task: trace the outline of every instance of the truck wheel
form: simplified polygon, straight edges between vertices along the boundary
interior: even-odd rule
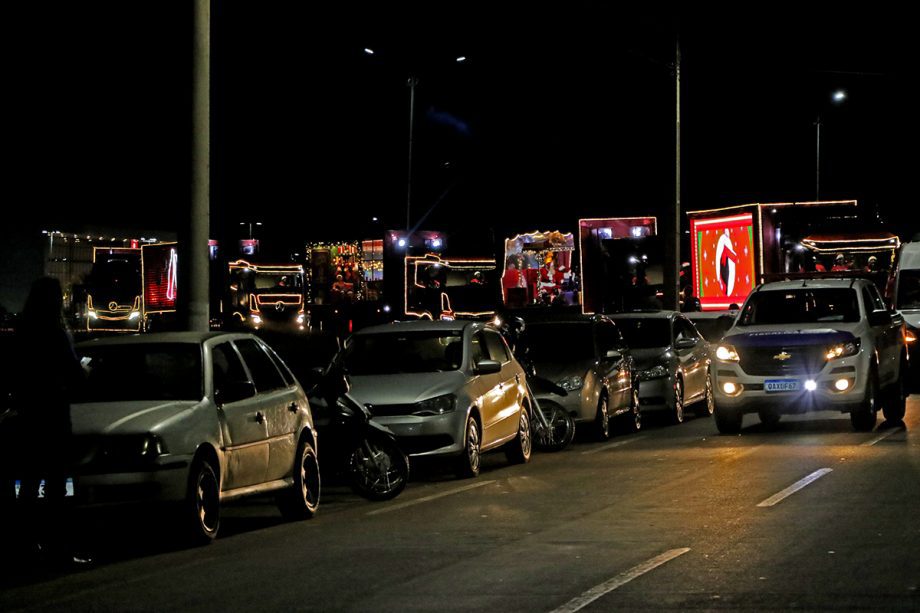
[[[877,374],[874,369],[870,373],[864,400],[859,407],[850,413],[852,427],[857,431],[863,432],[872,430],[876,422],[879,403],[879,387]]]
[[[741,429],[743,421],[743,415],[740,411],[720,409],[717,405],[713,414],[718,431],[722,434],[738,434]]]

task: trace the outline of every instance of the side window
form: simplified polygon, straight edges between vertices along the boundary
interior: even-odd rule
[[[278,370],[264,350],[253,339],[237,340],[235,342],[252,376],[257,391],[264,392],[285,387],[285,382]]]
[[[597,344],[600,355],[603,356],[609,351],[618,349],[624,344],[619,330],[615,324],[611,322],[599,322],[596,329],[597,335]]]
[[[876,286],[870,285],[865,288],[868,293],[870,300],[867,304],[871,304],[871,310],[886,310],[885,304]]]
[[[510,361],[510,357],[503,339],[498,333],[490,330],[484,332],[486,341],[486,345],[488,352],[492,359],[502,363],[506,363]]]
[[[471,360],[473,365],[474,365],[481,361],[490,359],[490,355],[488,350],[486,347],[486,343],[483,332],[479,332],[472,337],[471,344]]]
[[[281,374],[287,387],[294,385],[295,378],[288,367],[272,348],[264,344],[263,347],[267,352],[275,365]]]
[[[213,374],[214,393],[217,394],[221,391],[227,389],[229,385],[236,383],[244,383],[248,381],[248,376],[245,371],[237,353],[229,342],[225,342],[215,346],[211,351]]]
[[[678,341],[686,339],[699,339],[699,334],[691,323],[684,319],[680,318],[675,321],[675,340]]]

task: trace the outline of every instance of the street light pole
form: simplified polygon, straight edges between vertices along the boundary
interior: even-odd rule
[[[406,227],[407,233],[411,228],[411,208],[412,186],[413,155],[414,133],[415,103],[415,92],[418,81],[418,78],[409,76],[408,83],[410,91],[409,120],[408,159],[407,182],[406,222]]]
[[[820,115],[819,115],[816,120],[814,125],[816,126],[816,195],[815,200],[820,202],[820,143],[821,127],[822,123]]]

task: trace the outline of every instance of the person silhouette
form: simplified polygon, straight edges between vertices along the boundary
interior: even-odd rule
[[[63,302],[61,286],[57,279],[43,276],[33,283],[16,330],[17,369],[13,405],[19,416],[19,436],[29,445],[23,445],[19,452],[21,479],[18,498],[23,536],[30,541],[29,547],[43,554],[50,553],[56,558],[73,557],[70,548],[71,516],[65,498],[67,494],[67,478],[73,474],[71,464],[72,438],[70,403],[83,381],[84,373],[74,349],[72,337],[64,325],[62,314]],[[39,504],[39,494],[45,499]]]

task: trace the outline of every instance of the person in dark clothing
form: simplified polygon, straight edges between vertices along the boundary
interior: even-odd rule
[[[83,380],[83,370],[75,352],[72,339],[63,322],[62,311],[63,302],[60,283],[50,276],[35,280],[25,304],[16,334],[17,369],[13,405],[19,416],[18,428],[20,440],[29,442],[17,450],[17,466],[21,481],[19,492],[20,524],[26,538],[39,550],[60,548],[59,554],[69,556],[71,522],[70,511],[66,499],[67,478],[72,475],[71,461],[72,441],[70,402]],[[40,505],[38,501],[40,492],[44,499]],[[42,480],[45,487],[39,492]]]

